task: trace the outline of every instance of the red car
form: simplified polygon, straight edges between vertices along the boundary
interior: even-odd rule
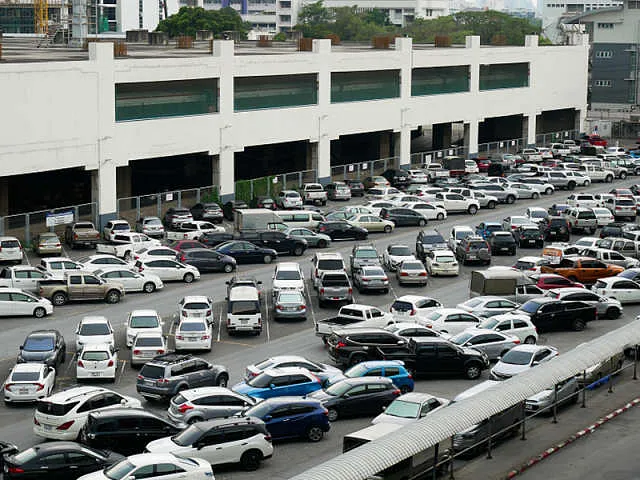
[[[536,286],[543,290],[547,290],[559,288],[584,288],[584,285],[578,282],[574,282],[560,275],[548,273],[546,274],[541,274],[530,276],[536,282]]]
[[[195,248],[209,248],[208,246],[198,241],[194,240],[177,240],[170,243],[169,247],[176,250],[180,252],[190,249]]]
[[[487,172],[489,168],[490,163],[491,163],[488,159],[484,158],[480,159],[479,157],[479,159],[475,159],[475,161],[477,165],[480,172]]]
[[[608,142],[604,139],[598,135],[589,135],[587,139],[590,144],[596,146],[600,146],[607,147]]]

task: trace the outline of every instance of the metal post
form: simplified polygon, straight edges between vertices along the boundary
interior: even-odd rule
[[[302,179],[302,173],[300,170],[298,173],[298,184],[301,188],[303,184]]]
[[[521,440],[526,440],[526,404],[524,401],[522,404],[522,427]]]
[[[486,458],[488,459],[492,459],[492,455],[491,451],[492,445],[492,420],[493,419],[489,418],[488,423],[488,437],[487,450],[487,454]]]
[[[4,229],[5,217],[0,217],[0,235],[3,235],[4,233]]]
[[[637,380],[637,371],[639,347],[638,345],[635,345],[634,349],[634,353],[633,374],[633,380]],[[0,223],[0,234],[1,232],[1,227],[2,229],[1,222]]]
[[[141,205],[140,196],[137,196],[136,199],[136,219],[142,218],[141,217]]]
[[[162,212],[161,214],[162,204],[162,193],[160,193],[157,197],[157,216],[160,218],[162,218]]]
[[[254,185],[253,178],[250,182],[250,196],[252,200],[254,197]]]
[[[587,370],[583,371],[583,380],[582,385],[583,383],[582,397],[582,401],[581,408],[586,408],[586,371]]]
[[[437,469],[438,459],[439,447],[439,443],[435,443],[437,444],[434,447],[434,458],[432,472],[432,476],[433,480],[437,480],[437,473],[438,467]]]
[[[608,383],[608,393],[613,393],[613,373],[611,373],[609,374]]]
[[[553,412],[553,424],[558,423],[557,418],[557,414],[558,394],[558,384],[554,384],[554,391]]]
[[[201,199],[201,188],[197,188],[196,191],[196,203],[200,203]]]
[[[453,460],[454,450],[454,438],[455,437],[451,436],[451,447],[450,452],[451,450],[451,456],[449,464],[449,480],[454,480],[454,464]]]
[[[182,191],[178,191],[177,194],[177,207],[180,208],[182,207],[181,203],[182,199]]]
[[[28,213],[26,214],[25,215],[25,243],[31,243],[30,234],[30,214]]]

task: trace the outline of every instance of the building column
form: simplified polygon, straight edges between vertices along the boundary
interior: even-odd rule
[[[234,89],[233,72],[234,42],[230,40],[213,40],[212,55],[221,59],[221,69],[219,79],[219,103],[218,107],[220,117],[223,121],[219,131],[218,146],[213,146],[210,153],[213,157],[213,169],[214,185],[218,185],[219,200],[223,203],[235,199],[235,151],[243,149],[234,145],[235,137],[233,129],[234,99]]]
[[[467,150],[469,158],[476,158],[478,154],[479,122],[476,120],[472,120],[464,123],[464,145]]]
[[[535,111],[527,116],[524,116],[523,120],[523,129],[526,128],[526,132],[525,141],[528,147],[536,147],[537,115]]]
[[[115,219],[117,216],[117,195],[116,197],[117,181],[116,168],[112,161],[102,165],[100,169],[91,171],[92,201],[98,204],[98,225],[100,232],[108,221]]]
[[[379,158],[383,159],[391,157],[391,137],[392,133],[384,131],[385,132],[380,132],[379,137]]]
[[[394,157],[398,159],[398,163],[397,167],[401,169],[411,169],[411,129],[408,127],[403,127],[400,132],[394,132]]]
[[[331,142],[328,136],[324,134],[318,142],[310,142],[308,152],[308,160],[316,171],[317,175],[317,181],[322,184],[325,185],[332,181],[331,173],[330,156]]]
[[[8,177],[0,177],[0,217],[9,215],[9,181]]]
[[[219,189],[219,197],[221,202],[224,203],[234,199],[235,195],[235,157],[233,149],[223,149],[218,156],[217,167],[217,171],[214,167],[214,174],[217,178]]]
[[[310,139],[310,151],[311,161],[316,171],[317,181],[324,185],[331,183],[331,137],[330,133],[331,123],[328,112],[331,101],[331,81],[329,69],[321,69],[318,75],[318,108],[319,112],[318,121],[318,137]],[[329,57],[331,53],[331,39],[313,39],[312,44],[313,54],[318,55],[327,65],[330,61]]]
[[[127,165],[127,166],[119,167],[116,169],[116,173],[117,185],[116,183],[117,198],[127,198],[132,196],[132,171],[131,166]]]

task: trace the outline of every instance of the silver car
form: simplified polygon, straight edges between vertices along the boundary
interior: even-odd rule
[[[529,413],[534,413],[544,410],[545,414],[552,414],[552,407],[556,394],[553,387],[552,387],[530,397],[525,400],[525,410]],[[557,384],[557,395],[558,407],[565,404],[577,402],[578,398],[579,383],[576,377],[571,377]]]
[[[411,284],[415,284],[425,286],[427,285],[427,272],[422,262],[418,260],[404,260],[396,269],[396,276],[400,285]]]
[[[382,291],[387,294],[389,290],[389,281],[387,276],[381,266],[365,266],[354,271],[353,278],[354,284],[358,289],[359,292],[370,291]]]
[[[580,301],[595,306],[597,310],[598,318],[616,319],[620,317],[623,311],[622,305],[617,299],[605,297],[583,288],[563,288],[561,289],[551,289],[547,291],[546,296],[558,299],[570,301]]]
[[[489,317],[510,312],[519,307],[519,304],[501,297],[495,296],[477,296],[457,305],[456,307],[481,317]]]
[[[450,338],[450,341],[462,347],[470,347],[485,353],[490,360],[496,360],[507,352],[512,348],[520,343],[519,338],[514,336],[502,333],[497,331],[479,328],[470,328]]]
[[[297,290],[289,290],[279,292],[274,300],[274,309],[273,313],[275,319],[296,319],[305,320],[307,315],[307,309],[306,300],[304,294]]]
[[[210,419],[228,417],[235,415],[243,410],[256,404],[259,400],[235,392],[227,388],[221,387],[204,387],[181,391],[172,398],[168,410],[168,418],[179,425],[185,425]]]

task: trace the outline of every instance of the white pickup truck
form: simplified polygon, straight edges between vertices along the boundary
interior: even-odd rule
[[[317,183],[305,183],[302,188],[301,194],[304,204],[310,203],[315,205],[317,204],[326,205],[328,197],[328,195],[321,184]]]
[[[162,245],[159,240],[153,239],[142,233],[130,232],[122,232],[114,235],[112,241],[108,242],[101,242],[96,245],[96,253],[110,254],[126,260],[132,259],[135,252],[143,248]]]
[[[613,171],[605,169],[600,166],[592,164],[583,163],[577,171],[584,174],[591,178],[592,182],[600,182],[611,183],[615,177],[615,173]]]
[[[25,265],[4,267],[0,272],[0,287],[17,288],[35,293],[39,293],[39,281],[42,280],[52,278],[52,276],[49,272]]]
[[[571,150],[568,145],[566,145],[563,143],[553,143],[550,147],[552,153],[554,157],[564,157],[571,154]]]
[[[222,233],[226,232],[225,227],[219,226],[207,221],[187,221],[180,224],[178,227],[171,231],[166,231],[166,238],[169,240],[196,240],[207,233]]]
[[[436,178],[445,178],[450,176],[450,171],[444,168],[442,164],[438,163],[430,163],[422,166],[422,170],[424,171],[427,176],[429,182],[434,182]]]
[[[525,148],[518,151],[517,154],[521,156],[525,162],[534,163],[540,163],[543,161],[543,157],[541,153],[535,148]]]
[[[392,323],[395,323],[395,319],[392,314],[384,312],[377,307],[359,304],[349,304],[340,308],[337,316],[317,321],[315,334],[326,342],[326,340],[333,332],[333,330],[350,326],[365,327],[375,327],[382,328]]]

